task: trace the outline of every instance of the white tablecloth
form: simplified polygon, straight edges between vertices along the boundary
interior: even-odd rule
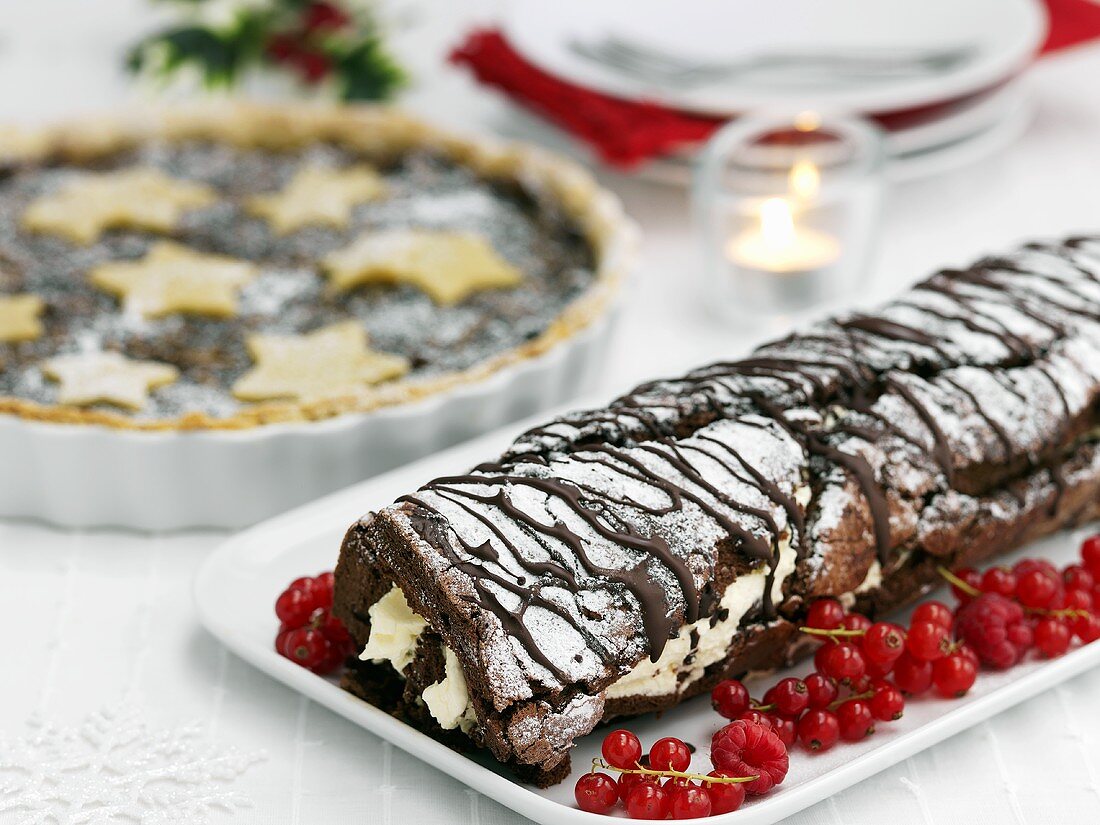
[[[178,794],[173,806],[187,821],[292,822],[518,822],[516,815],[272,681],[231,656],[197,626],[189,592],[193,572],[222,536],[206,533],[154,536],[113,532],[69,532],[30,524],[0,523],[0,812],[6,780],[17,774],[24,788],[48,784],[59,761],[42,755],[51,744],[82,768],[67,775],[106,777],[102,766],[151,753],[150,767],[174,764],[160,790]],[[956,264],[1026,238],[1100,229],[1100,47],[1087,47],[1045,60],[1028,78],[1039,105],[1037,121],[1014,148],[967,170],[898,187],[891,194],[867,301],[889,295],[937,266]],[[1085,823],[1100,819],[1100,672],[1093,672],[897,766],[793,818],[791,823],[944,823]],[[40,0],[9,3],[0,12],[0,117],[34,119],[109,106],[129,95],[117,68],[117,53],[151,18],[139,0]],[[743,351],[762,331],[723,328],[705,318],[693,283],[692,242],[684,192],[609,174],[603,176],[647,230],[642,269],[631,288],[625,321],[604,382],[607,396],[641,379]],[[419,76],[406,104],[431,118],[470,130],[490,130],[510,118],[506,106],[441,64],[445,46],[461,33],[467,15],[438,0],[418,3],[398,43]],[[61,796],[81,797],[87,787],[69,787]],[[150,780],[137,789],[156,794],[159,783]],[[20,816],[0,813],[0,823],[21,822]]]

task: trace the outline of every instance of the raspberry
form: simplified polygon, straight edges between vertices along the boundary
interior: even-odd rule
[[[712,706],[719,714],[728,719],[737,719],[743,712],[749,708],[751,701],[749,693],[741,681],[730,679],[719,682],[711,692]]]
[[[705,783],[704,786],[707,790],[711,800],[711,815],[717,815],[738,810],[744,802],[746,794],[743,783]],[[716,770],[710,772],[708,776],[719,778],[732,778],[733,775],[725,771]]]
[[[618,787],[613,778],[606,774],[597,772],[583,774],[577,781],[574,793],[577,804],[580,809],[590,813],[606,814],[613,808],[616,803],[618,795]]]
[[[840,736],[839,722],[835,713],[825,709],[812,709],[804,714],[798,724],[798,732],[799,738],[805,747],[814,752],[826,751],[835,745]]]
[[[1100,579],[1100,533],[1085,539],[1081,546],[1081,556],[1083,564],[1093,575],[1095,578]]]
[[[632,769],[638,764],[642,754],[642,748],[639,738],[633,733],[623,729],[619,729],[607,734],[602,743],[602,755],[609,765],[619,768]]]
[[[840,627],[846,613],[844,607],[837,601],[833,599],[820,599],[812,604],[808,612],[806,620],[806,626],[817,629],[832,630]]]
[[[1034,633],[1035,645],[1046,658],[1054,658],[1062,655],[1067,651],[1072,637],[1069,627],[1061,620],[1051,617],[1045,617],[1037,623]]]
[[[966,642],[984,663],[999,669],[1006,669],[1018,663],[1028,648],[1028,632],[1022,607],[1017,603],[996,594],[986,593],[960,608],[956,618],[956,634],[959,639]]]
[[[650,766],[653,770],[662,771],[670,770],[683,772],[688,769],[691,759],[691,752],[687,746],[682,740],[672,737],[667,737],[656,741],[651,748],[649,756]]]
[[[757,780],[745,784],[746,792],[753,795],[764,794],[783,781],[789,768],[789,760],[786,748],[775,732],[759,724],[738,720],[727,725],[714,734],[711,745],[711,758],[716,769],[730,772],[736,776],[758,776]]]

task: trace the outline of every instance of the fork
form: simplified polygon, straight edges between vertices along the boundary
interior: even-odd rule
[[[834,51],[798,52],[775,51],[759,53],[728,61],[709,61],[685,59],[658,48],[614,35],[607,35],[597,41],[570,40],[568,46],[575,54],[626,75],[662,85],[685,88],[755,72],[770,70],[812,70],[832,78],[892,79],[932,74],[947,71],[971,58],[976,51],[972,46],[956,46],[940,48],[890,49],[854,49],[847,52]]]

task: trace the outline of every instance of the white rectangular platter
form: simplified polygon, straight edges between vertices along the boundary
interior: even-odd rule
[[[272,609],[275,598],[292,579],[333,568],[345,528],[368,510],[380,508],[432,478],[468,468],[499,452],[526,425],[521,423],[354,486],[256,526],[229,539],[204,564],[194,585],[198,612],[205,627],[240,657],[295,690],[523,815],[545,825],[607,822],[607,817],[578,811],[573,800],[574,779],[600,751],[600,731],[581,740],[573,755],[574,776],[555,787],[542,790],[518,783],[489,757],[461,755],[337,687],[333,681],[315,675],[278,656],[272,647],[277,623]],[[1007,673],[982,673],[975,688],[962,700],[922,698],[909,702],[903,720],[881,725],[875,735],[858,744],[842,743],[828,753],[812,756],[795,746],[787,780],[768,796],[753,799],[737,812],[710,818],[708,822],[759,825],[774,823],[1100,663],[1099,642],[1049,662],[1029,661]],[[663,714],[629,721],[645,744],[672,734],[698,746],[692,769],[710,771],[708,749],[711,736],[724,722],[710,707],[707,697],[699,697]],[[1064,566],[1075,556],[1084,532],[1058,535],[1024,550],[1027,555],[1042,555]],[[784,675],[804,675],[811,669],[805,663]],[[749,683],[754,694],[764,690]]]

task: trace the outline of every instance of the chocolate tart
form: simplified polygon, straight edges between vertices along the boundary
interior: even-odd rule
[[[0,413],[41,422],[102,425],[123,430],[232,430],[285,422],[306,422],[407,404],[483,380],[505,368],[551,351],[605,315],[631,254],[634,232],[615,201],[578,168],[531,148],[456,137],[394,111],[378,108],[233,105],[79,122],[40,131],[0,130]]]

